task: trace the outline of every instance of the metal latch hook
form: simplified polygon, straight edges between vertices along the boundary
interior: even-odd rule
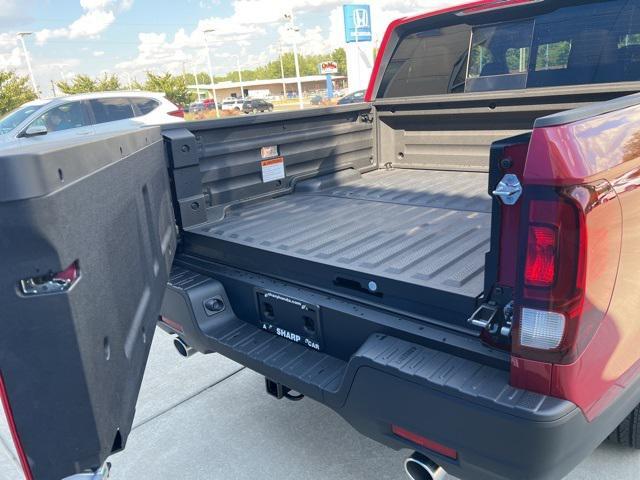
[[[518,200],[522,194],[523,188],[517,176],[513,174],[506,174],[499,183],[493,193],[493,195],[499,198],[506,205],[514,205]]]

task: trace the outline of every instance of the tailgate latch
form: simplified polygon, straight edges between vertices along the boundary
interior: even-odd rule
[[[523,191],[522,186],[517,176],[513,174],[506,174],[498,184],[496,188],[493,192],[493,195],[499,198],[506,205],[514,205],[520,197]]]

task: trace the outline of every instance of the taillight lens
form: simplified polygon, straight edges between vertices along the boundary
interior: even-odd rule
[[[181,109],[177,110],[176,110],[168,112],[168,115],[170,115],[175,117],[184,118],[184,111]]]
[[[525,284],[530,287],[551,287],[555,279],[556,265],[556,261],[558,253],[558,230],[553,226],[533,225],[529,227],[525,272]]]
[[[521,279],[516,288],[516,322],[513,339],[513,353],[529,359],[554,363],[571,362],[577,356],[576,344],[585,298],[585,279],[588,243],[586,224],[586,211],[580,201],[573,196],[577,187],[566,189],[546,187],[530,187],[523,197],[524,219],[528,220],[522,226],[521,240],[526,247],[521,265]]]

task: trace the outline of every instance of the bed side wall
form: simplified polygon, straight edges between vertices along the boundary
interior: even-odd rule
[[[347,169],[363,172],[377,168],[377,159],[374,147],[374,124],[371,106],[367,103],[352,106],[314,109],[301,112],[290,112],[230,118],[206,122],[187,123],[178,128],[167,129],[163,132],[174,181],[176,208],[182,227],[187,228],[223,217],[225,209],[236,203],[254,199],[267,198],[290,193],[299,181]],[[264,181],[262,147],[278,147],[275,156],[284,158],[285,177]]]

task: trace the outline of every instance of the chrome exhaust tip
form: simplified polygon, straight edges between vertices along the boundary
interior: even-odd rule
[[[185,358],[188,358],[197,353],[196,349],[190,346],[183,340],[179,337],[174,339],[173,343],[179,355]]]
[[[407,474],[411,480],[446,480],[447,474],[443,468],[427,457],[417,452],[405,460],[404,467]]]

